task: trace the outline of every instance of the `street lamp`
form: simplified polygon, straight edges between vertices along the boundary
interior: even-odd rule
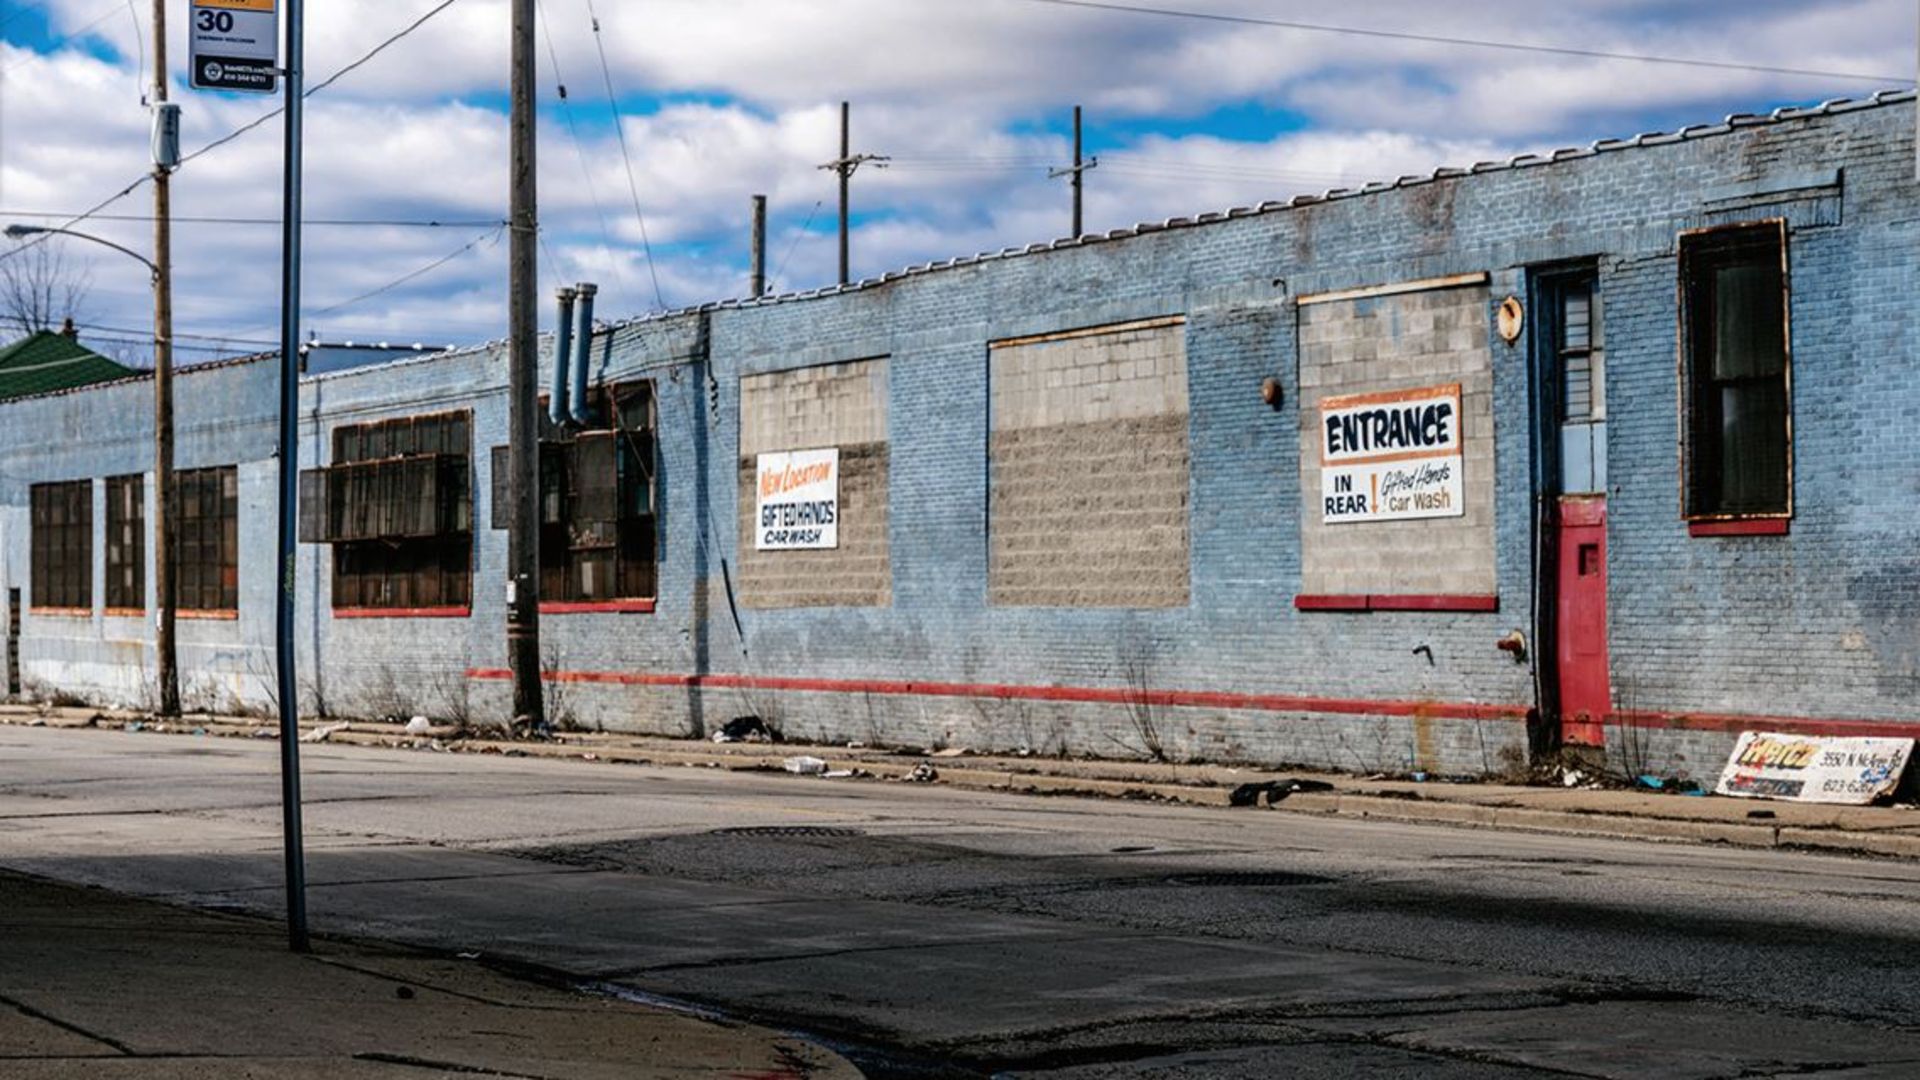
[[[98,244],[133,258],[150,269],[155,298],[155,581],[157,604],[155,636],[159,687],[158,715],[172,718],[181,714],[175,633],[178,582],[175,574],[174,437],[172,394],[172,333],[171,280],[167,268],[136,251],[104,238],[59,227],[13,224],[4,229],[5,236],[16,239],[39,235],[62,235]],[[162,259],[169,262],[168,244],[164,240],[156,247]]]
[[[5,229],[3,234],[9,238],[18,239],[41,235],[61,235],[89,241],[112,249],[135,259],[147,267],[157,281],[160,275],[159,267],[150,259],[134,250],[97,236],[63,228],[22,224],[10,224]]]

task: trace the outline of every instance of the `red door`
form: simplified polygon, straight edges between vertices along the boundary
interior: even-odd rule
[[[1558,545],[1557,639],[1558,685],[1564,743],[1579,746],[1604,746],[1604,722],[1612,709],[1607,642],[1606,549],[1606,502],[1604,498],[1568,498],[1561,500]]]

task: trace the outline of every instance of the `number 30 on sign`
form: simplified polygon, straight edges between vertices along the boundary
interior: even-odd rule
[[[268,93],[277,90],[279,70],[279,24],[276,0],[192,0],[189,29],[191,86],[200,89]]]

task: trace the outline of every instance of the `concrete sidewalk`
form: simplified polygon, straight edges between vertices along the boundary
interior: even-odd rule
[[[461,1075],[552,1078],[709,1077],[721,1078],[858,1077],[852,1065],[821,1047],[767,1030],[716,1022],[517,979],[478,963],[374,944],[319,942],[307,956],[288,952],[282,927],[252,919],[211,914],[0,872],[0,1075],[19,1080],[54,1078],[401,1078]]]
[[[1396,821],[1770,848],[1783,847],[1920,859],[1920,806],[1844,807],[1603,788],[1377,780],[1303,770],[1276,772],[1247,767],[980,755],[952,751],[929,755],[862,747],[712,742],[601,733],[564,733],[551,740],[527,741],[477,737],[442,726],[423,736],[408,735],[400,724],[315,722],[306,729],[331,728],[326,740],[337,744],[575,759],[590,762],[778,771],[787,758],[805,755],[825,760],[830,771],[853,776],[827,781],[796,776],[803,782],[851,782],[858,779],[905,780],[925,761],[948,786],[1038,794],[1149,798],[1226,808],[1242,786],[1296,777],[1331,785],[1331,790],[1295,793],[1260,804],[1272,810]],[[274,738],[278,729],[268,721],[198,716],[160,726],[137,714],[0,705],[0,723],[141,730],[164,734]]]

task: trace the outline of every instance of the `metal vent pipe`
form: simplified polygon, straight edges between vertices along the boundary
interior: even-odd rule
[[[593,417],[587,401],[589,367],[593,333],[594,300],[597,292],[597,285],[583,282],[577,286],[579,321],[577,334],[575,366],[572,372],[573,390],[571,413],[573,420],[583,425],[593,423]]]
[[[552,424],[557,427],[566,423],[570,416],[569,395],[569,367],[573,334],[573,325],[576,290],[570,286],[557,289],[557,314],[553,377],[551,388],[548,415]]]

